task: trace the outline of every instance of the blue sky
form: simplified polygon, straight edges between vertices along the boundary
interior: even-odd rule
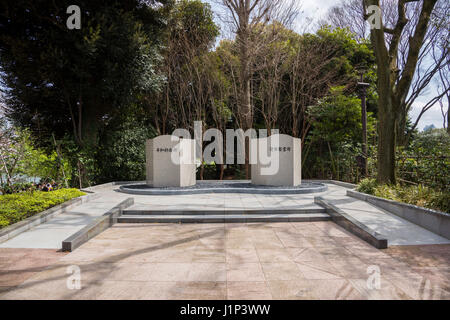
[[[301,5],[301,13],[294,24],[294,28],[297,32],[301,32],[302,27],[309,18],[316,20],[319,20],[325,16],[329,8],[341,2],[338,0],[298,0]],[[422,116],[418,125],[418,129],[421,130],[428,125],[433,124],[438,128],[443,128],[443,118],[440,106],[437,102],[435,105]],[[421,107],[428,101],[427,97],[433,97],[433,93],[435,93],[436,88],[431,85],[424,96],[418,98],[410,113],[412,120],[415,121],[421,110]],[[216,4],[218,0],[202,0],[205,2],[210,3],[214,12],[219,12],[223,9]],[[221,23],[218,19],[217,23]]]

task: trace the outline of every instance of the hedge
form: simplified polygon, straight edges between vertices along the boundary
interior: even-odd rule
[[[81,196],[86,194],[76,189],[61,189],[49,192],[36,191],[30,192],[23,192],[14,194],[0,195],[0,229],[32,216],[47,209],[74,198]]]
[[[419,206],[444,212],[450,212],[450,193],[446,190],[438,190],[421,185],[406,186],[398,184],[396,185],[379,185],[375,179],[364,179],[359,184],[356,190],[360,192],[391,200],[397,201]]]

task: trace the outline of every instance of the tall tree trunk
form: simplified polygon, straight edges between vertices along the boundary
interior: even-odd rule
[[[378,115],[379,119],[378,126],[378,139],[377,162],[377,181],[380,183],[387,183],[394,184],[396,183],[395,174],[395,160],[396,138],[395,140],[396,132],[396,120],[392,98],[390,94],[390,89],[388,85],[383,87],[379,87]]]
[[[447,115],[447,133],[450,134],[450,95],[448,95],[447,98],[448,105],[446,106],[448,106]]]
[[[245,26],[245,22],[242,22],[242,28],[239,34],[240,58],[241,65],[240,68],[240,77],[241,81],[240,90],[240,103],[239,110],[242,118],[241,121],[242,129],[245,131],[252,127],[253,122],[252,115],[251,95],[250,74],[250,61],[248,43],[249,43],[248,38],[249,37],[247,27]],[[249,142],[246,138],[244,142],[245,146],[245,174],[247,180],[250,176],[249,151]]]
[[[378,104],[379,111],[378,124],[378,166],[377,181],[380,183],[395,183],[395,163],[396,133],[398,129],[396,123],[399,118],[406,115],[401,115],[401,102],[405,100],[410,88],[415,73],[420,52],[428,27],[430,17],[437,0],[423,0],[420,14],[416,24],[414,34],[408,40],[409,45],[406,63],[402,70],[399,70],[397,61],[399,46],[404,28],[410,22],[407,18],[405,6],[409,2],[417,2],[419,1],[398,0],[398,18],[394,28],[385,28],[381,17],[379,17],[379,26],[372,26],[371,31],[371,42],[373,46],[377,64],[378,90],[379,95]],[[365,7],[372,6],[380,7],[380,0],[363,0]],[[388,49],[384,33],[389,33],[391,37]],[[370,16],[365,12],[365,17],[367,20]]]
[[[409,138],[407,132],[406,134],[406,129],[407,115],[405,111],[405,108],[401,107],[399,107],[400,109],[396,125],[396,144],[399,146],[405,146],[408,144]]]

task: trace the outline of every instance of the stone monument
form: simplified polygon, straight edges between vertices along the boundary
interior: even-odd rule
[[[252,139],[250,146],[250,157],[252,184],[259,185],[286,186],[297,186],[301,184],[301,140],[285,134],[275,134],[265,138]]]
[[[195,145],[195,140],[191,139],[182,139],[178,137],[170,135],[163,135],[146,141],[146,178],[147,184],[156,187],[183,187],[196,185]]]

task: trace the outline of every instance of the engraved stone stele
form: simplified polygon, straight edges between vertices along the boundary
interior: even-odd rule
[[[180,139],[179,137],[168,135],[163,135],[146,141],[146,177],[147,184],[156,187],[181,187],[196,185],[195,145],[195,140],[191,139]]]
[[[250,145],[250,157],[252,184],[257,185],[288,186],[297,186],[301,184],[301,140],[285,134],[275,134],[265,138],[252,139]]]
[[[148,139],[150,140],[147,140],[145,145],[146,163],[146,181],[147,185],[151,186],[153,183],[153,139]]]

